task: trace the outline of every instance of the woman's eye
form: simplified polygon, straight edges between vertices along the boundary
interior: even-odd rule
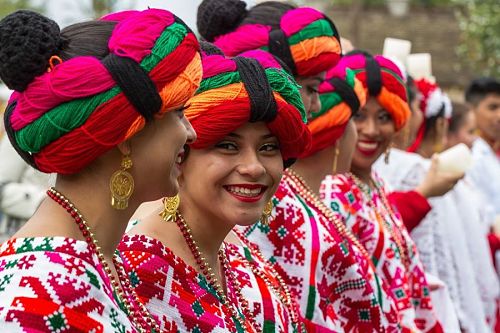
[[[185,115],[184,112],[188,107],[189,106],[184,106],[180,108],[175,111],[178,117],[182,119]]]
[[[379,114],[379,119],[384,122],[392,121],[392,116],[388,113],[384,113],[380,115]]]
[[[221,142],[217,144],[216,143],[215,147],[220,149],[229,150],[236,150],[238,149],[237,145],[231,142]]]
[[[308,87],[308,90],[310,94],[315,94],[319,93],[319,91],[317,87]]]
[[[263,151],[269,152],[270,151],[275,151],[280,149],[278,144],[274,143],[268,143],[263,145],[260,150]]]

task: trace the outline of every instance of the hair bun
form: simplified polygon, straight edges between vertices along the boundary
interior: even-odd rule
[[[243,20],[247,16],[246,3],[240,0],[203,0],[201,4],[199,5],[197,15],[197,27],[200,34],[204,39],[210,42],[213,42],[217,36],[223,35],[235,29]]]
[[[8,15],[0,21],[0,77],[5,84],[11,89],[22,92],[34,78],[42,74],[46,71],[50,57],[59,53],[61,48],[65,42],[60,35],[60,28],[56,22],[42,15],[32,11],[24,10],[20,10]]]

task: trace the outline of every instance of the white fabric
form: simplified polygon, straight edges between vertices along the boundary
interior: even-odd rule
[[[474,143],[472,150],[473,164],[467,175],[473,181],[475,185],[483,194],[488,201],[482,204],[489,203],[496,216],[500,215],[500,161],[491,147],[481,138],[477,138]]]
[[[435,276],[426,272],[426,278],[429,285],[434,287],[431,291],[431,296],[433,304],[436,314],[439,319],[444,332],[449,333],[461,333],[460,327],[454,306],[450,297],[448,289],[445,283]]]
[[[472,199],[472,191],[466,189],[466,183],[459,185],[445,196],[429,199],[432,209],[421,223],[412,231],[411,236],[415,241],[427,273],[433,274],[446,283],[451,298],[454,304],[458,319],[462,327],[471,333],[492,332],[486,321],[486,317],[492,316],[492,303],[498,296],[498,280],[494,277],[494,273],[485,235],[481,220],[482,213],[477,201]],[[399,191],[414,189],[423,180],[430,165],[430,161],[414,154],[392,148],[388,166],[379,160],[375,165],[375,169],[391,187]],[[443,318],[444,322],[450,318]]]
[[[45,196],[45,192],[49,185],[49,175],[37,171],[28,165],[17,153],[5,135],[0,141],[0,213],[2,216],[0,219],[0,242],[7,239],[28,219],[32,216]]]

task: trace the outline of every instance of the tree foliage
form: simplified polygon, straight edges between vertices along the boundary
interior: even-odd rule
[[[0,19],[11,13],[19,9],[30,9],[39,12],[44,12],[44,1],[39,3],[38,5],[34,5],[31,0],[0,0]]]
[[[462,65],[471,68],[478,75],[483,75],[496,77],[500,77],[500,8],[498,0],[453,0],[461,6],[457,13],[462,36],[461,35],[462,43],[458,46],[457,51],[462,60]]]

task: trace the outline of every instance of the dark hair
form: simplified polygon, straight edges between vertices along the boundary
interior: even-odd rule
[[[453,110],[452,116],[450,120],[449,127],[449,131],[450,133],[454,133],[458,131],[463,124],[465,120],[466,115],[471,111],[465,104],[461,103],[452,102],[452,106]]]
[[[117,22],[111,21],[89,21],[87,22],[77,23],[64,28],[61,32],[61,36],[67,40],[69,44],[61,49],[60,56],[64,61],[77,56],[93,56],[102,59],[109,54],[108,42],[110,37]]]
[[[445,104],[443,103],[437,115],[432,116],[430,117],[425,120],[426,125],[425,126],[424,137],[425,137],[434,130],[438,119],[446,117],[445,116]]]
[[[200,34],[204,39],[210,42],[214,41],[216,37],[226,34],[236,29],[239,25],[246,24],[263,24],[268,25],[275,29],[279,29],[281,18],[284,13],[297,7],[293,5],[276,1],[268,1],[257,5],[248,10],[246,8],[246,2],[239,0],[203,0],[198,8],[197,17],[197,27]]]
[[[413,77],[411,77],[408,73],[407,78],[407,80],[406,85],[408,93],[408,103],[410,107],[411,112],[415,111],[411,109],[411,105],[415,100],[417,96],[418,90],[418,89],[415,84]]]
[[[201,51],[207,55],[219,55],[224,56],[224,54],[222,51],[222,50],[212,43],[205,41],[200,41],[200,47]]]
[[[482,77],[473,80],[467,88],[465,92],[465,100],[472,105],[476,106],[489,94],[496,94],[500,95],[500,81],[495,78],[489,77]]]
[[[60,56],[62,60],[67,60],[76,56],[87,55],[102,58],[108,53],[108,40],[117,22],[101,21],[92,21],[73,25],[66,28],[61,31],[56,22],[36,12],[25,10],[20,10],[8,15],[0,21],[0,78],[9,88],[20,92],[24,91],[34,78],[46,72],[49,66],[49,59],[53,56]]]

